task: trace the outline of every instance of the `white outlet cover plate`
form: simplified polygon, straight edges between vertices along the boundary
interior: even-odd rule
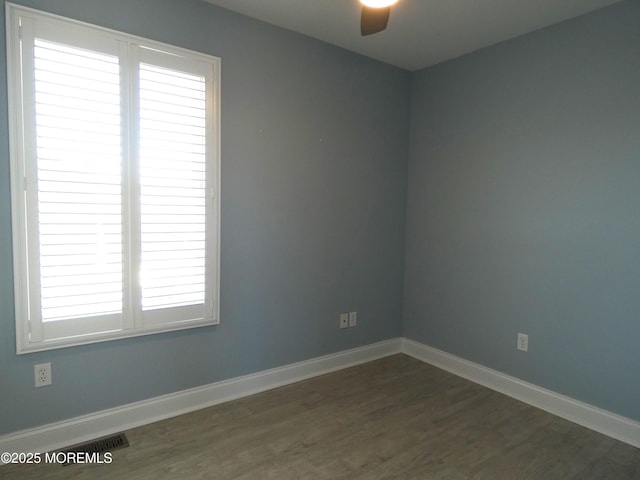
[[[34,365],[34,375],[35,387],[40,387],[47,386],[52,384],[52,377],[51,362],[47,363]]]
[[[518,350],[524,351],[528,351],[528,335],[520,333],[519,332],[517,339],[517,346]]]

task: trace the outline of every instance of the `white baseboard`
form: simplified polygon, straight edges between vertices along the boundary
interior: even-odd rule
[[[442,351],[408,339],[397,338],[256,373],[166,395],[43,426],[14,433],[0,437],[0,452],[47,452],[158,421],[327,373],[399,353],[404,353],[422,361],[603,434],[640,448],[640,423],[545,389]]]
[[[31,429],[25,430],[0,437],[0,452],[33,452],[43,453],[133,428],[274,388],[395,354],[401,353],[401,339],[393,339],[268,370],[166,395]]]
[[[585,427],[636,447],[640,449],[640,423],[532,384],[439,350],[408,339],[402,339],[402,352],[422,361],[531,405]]]

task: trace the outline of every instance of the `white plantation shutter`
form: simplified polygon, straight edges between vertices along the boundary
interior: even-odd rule
[[[122,225],[122,156],[120,114],[120,77],[117,57],[87,51],[36,39],[34,51],[37,175],[41,312],[43,322],[121,313],[123,292]]]
[[[17,353],[157,332],[218,323],[218,152],[219,124],[217,120],[219,87],[219,60],[214,58],[52,16],[14,5],[9,7],[8,64],[10,96],[11,170],[16,305]]]
[[[141,281],[143,310],[190,305],[205,304],[206,162],[206,85],[203,77],[146,64],[140,64],[140,156],[141,220]]]

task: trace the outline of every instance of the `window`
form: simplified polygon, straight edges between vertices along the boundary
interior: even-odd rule
[[[9,88],[12,207],[17,346],[19,353],[213,324],[219,321],[219,97],[220,59],[9,4],[7,8],[7,53]]]

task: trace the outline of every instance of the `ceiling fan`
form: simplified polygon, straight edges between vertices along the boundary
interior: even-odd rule
[[[371,35],[382,31],[386,29],[392,4],[393,5],[399,0],[360,0],[362,5],[361,22],[361,35],[364,36]]]

